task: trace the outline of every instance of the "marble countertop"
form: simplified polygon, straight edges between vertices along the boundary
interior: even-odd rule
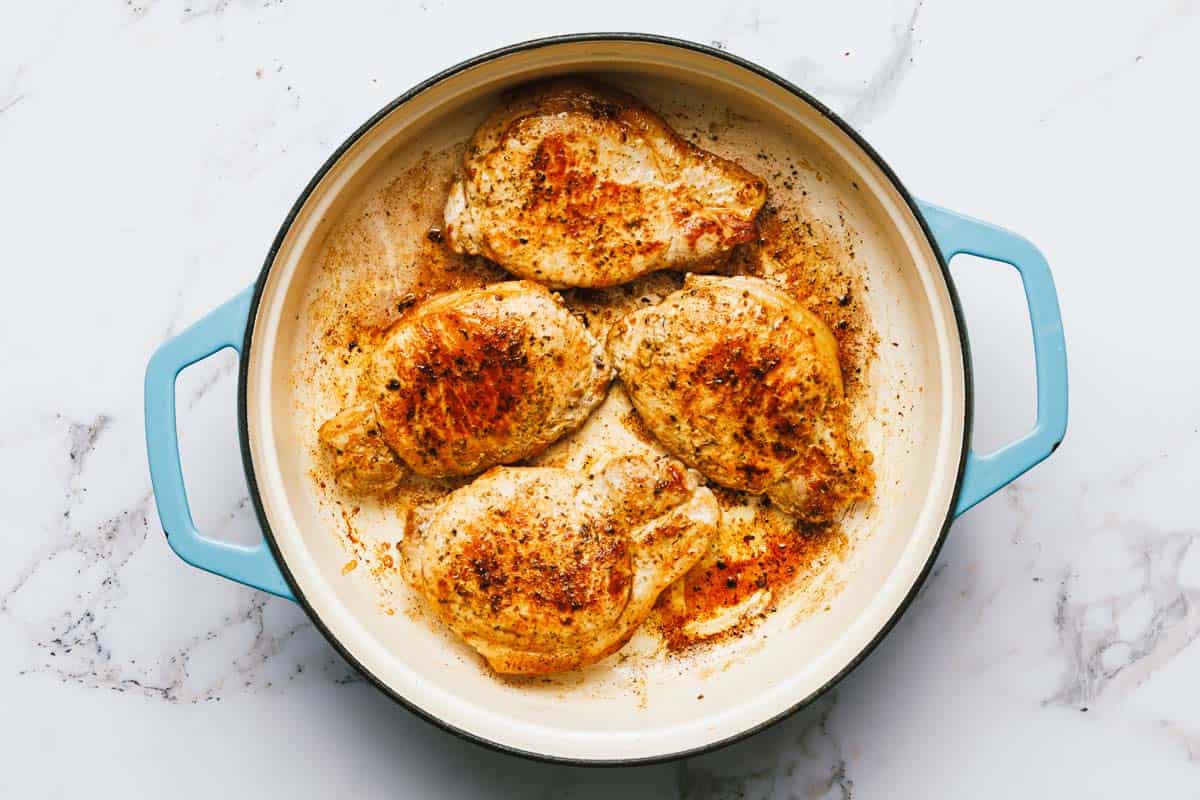
[[[888,1],[835,4],[704,0],[677,10],[648,2],[468,4],[430,0],[395,4],[117,0],[106,3],[9,3],[0,14],[0,213],[4,222],[6,390],[0,394],[0,797],[461,797],[628,798],[1183,796],[1200,788],[1200,524],[1193,504],[1200,485],[1200,361],[1195,343],[1197,142],[1200,138],[1200,4],[1192,0],[1135,3]],[[716,44],[785,75],[846,115],[921,197],[1024,233],[1047,253],[1060,290],[1071,366],[1072,422],[1066,442],[1054,457],[955,524],[932,578],[892,634],[862,666],[821,701],[768,731],[713,755],[646,768],[592,770],[535,764],[475,747],[422,722],[360,681],[294,606],[188,568],[167,549],[154,509],[144,457],[141,404],[144,363],[156,345],[250,282],[295,195],[338,142],[389,99],[441,68],[495,46],[550,33],[638,28]],[[955,265],[970,323],[978,389],[977,445],[1007,440],[1032,420],[1032,354],[1017,281],[1006,269],[969,259]],[[236,449],[234,359],[209,360],[181,377],[181,435],[196,521],[212,534],[250,542],[257,536]]]

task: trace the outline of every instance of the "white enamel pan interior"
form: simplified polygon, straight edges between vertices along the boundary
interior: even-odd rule
[[[856,664],[892,624],[922,580],[948,524],[964,457],[969,407],[965,345],[951,285],[911,200],[884,165],[824,110],[772,76],[711,50],[649,37],[570,37],[520,46],[486,56],[438,76],[386,110],[352,139],[313,184],[282,235],[259,283],[243,365],[243,438],[251,486],[268,539],[295,596],[338,649],[382,689],[428,719],[485,744],[540,758],[590,763],[627,763],[664,759],[715,746],[754,731],[809,701]],[[328,227],[397,151],[435,146],[467,135],[502,88],[563,72],[606,76],[636,91],[639,81],[676,82],[757,123],[793,137],[798,152],[826,172],[825,190],[861,236],[860,255],[870,273],[870,308],[883,345],[872,371],[878,421],[871,436],[880,476],[875,511],[852,532],[857,543],[829,584],[838,587],[815,613],[782,608],[749,641],[699,657],[634,670],[619,666],[546,683],[501,681],[481,668],[480,661],[424,620],[383,614],[370,587],[341,574],[346,555],[312,498],[308,446],[293,419],[289,367],[304,293]],[[888,413],[903,407],[906,424],[888,427]]]

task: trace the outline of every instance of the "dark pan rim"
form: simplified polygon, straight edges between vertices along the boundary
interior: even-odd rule
[[[251,500],[267,543],[297,602],[334,649],[375,687],[415,715],[467,741],[501,752],[540,762],[581,766],[635,766],[668,762],[713,751],[742,740],[777,723],[817,700],[863,662],[887,635],[911,605],[935,563],[954,518],[954,510],[961,488],[973,421],[973,377],[967,332],[958,295],[946,261],[913,197],[878,153],[848,124],[818,100],[780,76],[752,62],[713,47],[657,34],[597,32],[544,37],[496,49],[462,62],[432,76],[393,100],[353,132],[330,156],[305,187],[281,225],[255,283],[239,367],[237,402],[240,447]],[[952,305],[962,349],[965,383],[963,441],[953,490],[939,535],[923,568],[898,607],[869,643],[832,678],[789,708],[763,722],[716,741],[686,750],[641,758],[607,759],[582,759],[550,755],[517,748],[473,734],[437,718],[392,689],[360,662],[323,623],[288,567],[277,544],[262,503],[250,451],[246,398],[249,360],[257,313],[269,271],[295,218],[322,179],[348,149],[383,118],[430,87],[462,71],[514,53],[563,44],[602,41],[658,44],[701,53],[730,63],[773,82],[822,114],[869,156],[897,190],[922,229],[941,270]]]

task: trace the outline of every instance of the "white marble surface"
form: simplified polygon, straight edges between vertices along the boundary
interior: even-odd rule
[[[1200,3],[1193,1],[794,3],[747,0],[661,4],[624,0],[590,4],[326,3],[133,0],[86,3],[9,0],[0,11],[0,217],[2,225],[4,385],[0,413],[0,797],[830,797],[1193,796],[1200,786],[1200,517],[1200,361],[1195,343],[1197,143],[1200,139]],[[343,664],[296,607],[187,568],[167,549],[152,505],[142,443],[141,374],[153,347],[252,280],[286,208],[332,147],[386,101],[436,70],[492,47],[547,33],[633,28],[717,43],[795,80],[847,115],[920,196],[1023,232],[1045,249],[1059,284],[1068,338],[1073,400],[1071,431],[1057,456],[956,523],[932,580],[879,651],[823,701],[764,734],[714,755],[656,767],[601,771],[537,765],[483,750],[437,730],[384,699]],[[978,436],[986,445],[1018,431],[1031,417],[1030,347],[1013,277],[994,264],[958,263],[979,373]],[[193,504],[202,527],[240,540],[256,536],[235,445],[233,361],[230,357],[184,374],[181,425]]]

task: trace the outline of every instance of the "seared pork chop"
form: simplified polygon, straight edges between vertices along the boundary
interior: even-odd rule
[[[382,493],[394,488],[408,470],[427,477],[464,476],[529,457],[581,424],[603,398],[612,375],[601,346],[555,294],[530,281],[515,281],[443,294],[425,302],[395,324],[375,350],[363,380],[363,401],[324,423],[318,437],[332,453],[335,477],[348,488],[363,493]]]
[[[660,304],[638,310],[619,321],[608,334],[608,352],[643,422],[667,451],[723,486],[769,497],[784,510],[812,521],[824,521],[873,491],[871,456],[848,434],[837,342],[824,322],[783,291],[759,278],[689,275],[681,289],[665,298]]]
[[[719,521],[720,510],[710,490],[697,485],[696,477],[674,459],[628,456],[610,461],[591,474],[547,467],[496,467],[428,508],[417,509],[402,545],[411,584],[426,597],[442,621],[482,655],[496,672],[508,674],[544,674],[586,666],[620,649],[649,614],[659,594],[701,558]]]
[[[765,200],[766,183],[739,165],[686,142],[634,96],[600,84],[571,78],[524,87],[482,124],[467,148],[461,176],[452,188],[444,213],[448,243],[456,252],[483,255],[515,274],[554,287],[607,287],[627,282],[645,273],[663,269],[705,271],[723,263],[734,246],[755,236],[754,220]]]

